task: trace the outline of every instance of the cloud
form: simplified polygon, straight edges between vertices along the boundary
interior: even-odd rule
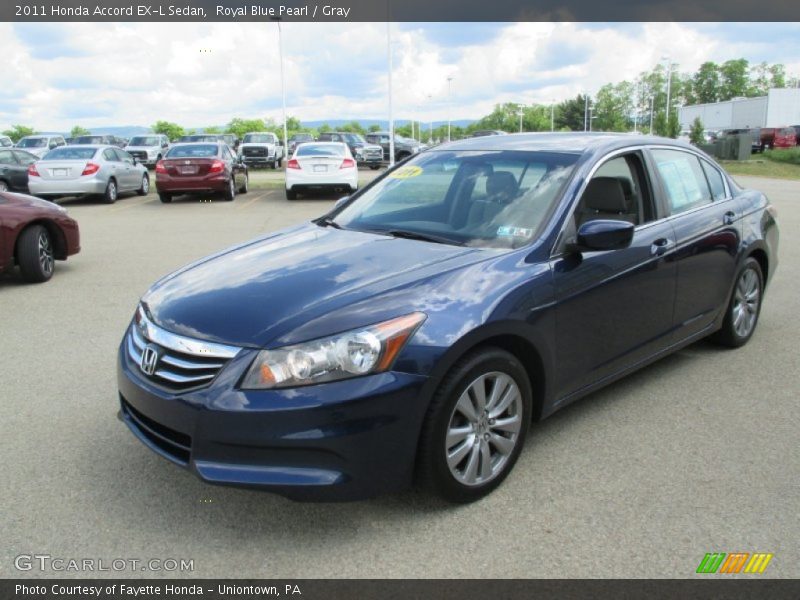
[[[234,117],[282,119],[278,29],[275,23],[225,23],[86,23],[22,24],[0,23],[0,53],[5,56],[3,85],[0,91],[0,130],[14,123],[29,124],[41,130],[67,130],[77,123],[90,128],[127,124],[147,126],[162,118],[193,127],[224,124]],[[743,56],[754,62],[784,62],[789,73],[800,73],[800,25],[796,23],[629,23],[520,22],[514,23],[392,23],[393,102],[396,119],[434,120],[479,118],[499,102],[548,103],[588,91],[593,94],[604,83],[630,79],[658,63],[667,48],[681,71],[691,71],[707,60],[722,61]],[[388,111],[387,44],[386,23],[293,23],[283,23],[287,112],[304,120],[367,118],[385,119]],[[448,96],[447,77],[453,77]]]

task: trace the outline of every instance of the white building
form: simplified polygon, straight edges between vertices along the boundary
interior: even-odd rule
[[[699,117],[706,130],[788,126],[800,124],[800,88],[773,88],[768,91],[768,95],[754,98],[736,98],[728,101],[686,106],[678,108],[678,117],[682,130],[689,130],[695,118]]]

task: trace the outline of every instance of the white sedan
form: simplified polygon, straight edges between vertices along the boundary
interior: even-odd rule
[[[286,165],[285,186],[287,199],[292,200],[297,198],[298,193],[305,194],[314,190],[339,190],[351,193],[358,189],[358,171],[356,162],[346,144],[339,142],[305,142],[297,145],[293,155]]]

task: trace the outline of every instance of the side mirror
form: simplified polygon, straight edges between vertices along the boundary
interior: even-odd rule
[[[574,247],[577,250],[609,250],[625,248],[630,245],[634,234],[634,225],[630,222],[618,220],[607,220],[602,219],[585,222],[579,229],[577,233],[577,242]]]
[[[340,198],[336,201],[336,202],[334,206],[334,210],[339,208],[349,201],[350,197],[351,196],[345,196]]]

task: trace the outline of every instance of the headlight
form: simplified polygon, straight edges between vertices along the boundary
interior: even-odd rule
[[[414,313],[374,325],[303,343],[278,349],[261,351],[251,366],[242,384],[244,389],[266,389],[292,387],[334,381],[388,370],[403,347],[427,316],[422,313]]]

